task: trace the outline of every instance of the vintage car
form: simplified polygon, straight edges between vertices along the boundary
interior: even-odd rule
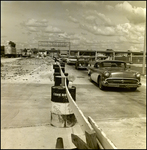
[[[89,58],[87,57],[81,57],[77,58],[77,60],[75,64],[75,69],[87,69],[87,68],[89,64]]]
[[[63,62],[67,62],[68,55],[66,54],[60,54],[60,58]]]
[[[67,63],[68,65],[71,64],[75,65],[76,61],[77,61],[77,57],[75,56],[69,56],[67,59]]]
[[[102,90],[106,87],[115,87],[124,88],[128,88],[134,91],[139,87],[141,86],[140,80],[140,76],[141,76],[139,72],[135,71],[130,69],[130,67],[126,62],[117,60],[98,60],[100,61],[96,61],[95,64],[89,67],[88,68],[88,75],[90,76],[90,80],[96,82],[101,90]]]

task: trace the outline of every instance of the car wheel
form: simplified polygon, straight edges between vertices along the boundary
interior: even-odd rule
[[[93,81],[91,77],[91,74],[89,75],[90,79],[89,77],[90,81],[90,82],[94,82]]]
[[[131,88],[131,91],[136,91],[137,87],[133,88]]]
[[[101,90],[104,90],[105,87],[102,85],[102,80],[100,76],[98,79],[98,85]]]

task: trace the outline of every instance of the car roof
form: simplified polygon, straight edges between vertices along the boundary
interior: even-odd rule
[[[70,56],[72,55],[68,56],[68,58],[78,58],[75,56]]]

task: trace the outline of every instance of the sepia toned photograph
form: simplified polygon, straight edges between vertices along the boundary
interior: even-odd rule
[[[1,1],[1,149],[146,149],[146,1]]]

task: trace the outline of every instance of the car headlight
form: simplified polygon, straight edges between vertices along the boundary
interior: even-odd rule
[[[136,77],[139,78],[141,76],[140,73],[136,73]]]
[[[80,63],[79,66],[82,66]]]
[[[109,77],[110,75],[110,73],[106,71],[107,72],[104,72],[105,77]]]

